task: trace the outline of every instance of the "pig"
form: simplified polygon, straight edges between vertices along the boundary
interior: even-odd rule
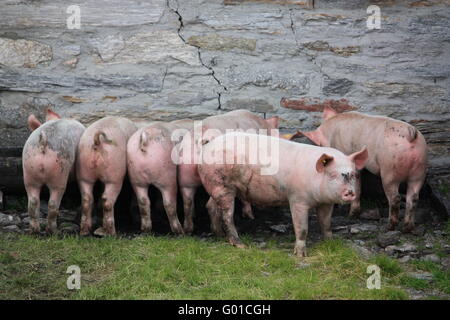
[[[99,179],[104,185],[104,191],[102,195],[103,219],[103,230],[106,235],[116,235],[114,219],[114,205],[119,194],[127,171],[126,150],[128,140],[137,129],[136,125],[128,119],[122,117],[108,116],[97,121],[92,124],[86,129],[81,138],[78,146],[76,166],[78,182],[81,194],[82,206],[82,213],[80,229],[80,235],[89,235],[92,227],[93,189],[95,182]]]
[[[127,145],[127,165],[129,178],[137,198],[141,219],[141,232],[150,232],[152,227],[150,211],[150,200],[148,194],[148,189],[149,185],[154,185],[162,194],[164,207],[169,220],[172,232],[179,234],[184,234],[183,229],[178,219],[177,212],[177,168],[175,163],[171,159],[171,155],[176,142],[171,139],[172,133],[176,130],[182,130],[187,131],[193,127],[193,120],[178,120],[167,123],[161,122],[156,122],[135,132],[130,138]]]
[[[194,155],[199,151],[198,146],[231,129],[237,130],[260,129],[264,129],[268,130],[267,134],[270,134],[272,129],[278,129],[279,118],[275,117],[264,119],[246,110],[236,110],[223,114],[209,117],[205,119],[198,125],[187,133],[178,147],[181,160],[179,160],[178,169],[178,181],[183,201],[184,217],[184,221],[183,225],[185,234],[193,233],[194,199],[196,191],[202,184],[197,172],[197,163],[190,164],[186,163],[186,158],[190,161],[194,160]],[[243,201],[243,215],[250,218],[254,218],[250,204]],[[207,204],[208,212],[212,212],[215,205],[211,198]],[[221,235],[221,230],[212,222],[211,227],[216,234]],[[194,135],[195,130],[200,131],[200,138]],[[191,154],[182,154],[187,150],[192,150]],[[201,140],[193,141],[198,138]]]
[[[406,208],[403,231],[410,232],[414,229],[415,210],[417,206],[420,191],[426,177],[427,161],[427,146],[423,135],[414,127],[407,123],[384,116],[373,116],[355,112],[338,113],[330,107],[326,107],[323,112],[322,123],[316,130],[308,132],[299,131],[293,136],[304,135],[317,145],[335,148],[347,154],[354,152],[363,146],[367,146],[369,157],[365,167],[370,172],[381,177],[383,188],[389,202],[389,217],[388,230],[394,230],[398,224],[398,217],[401,199],[398,191],[401,182],[407,182]],[[358,180],[357,196],[350,209],[350,216],[357,216],[360,210],[360,181]]]
[[[34,115],[30,115],[28,119],[28,127],[32,132],[24,145],[22,157],[24,182],[28,199],[28,212],[30,219],[30,227],[32,233],[40,233],[40,225],[38,221],[40,209],[40,192],[43,185],[47,186],[50,192],[50,197],[48,203],[48,221],[46,229],[48,233],[57,233],[57,217],[59,213],[59,207],[69,179],[75,178],[74,171],[78,144],[85,128],[79,121],[68,119],[63,119],[56,113],[48,108],[45,123],[41,125],[41,123]]]
[[[335,149],[297,143],[271,136],[259,135],[238,132],[221,135],[203,146],[202,150],[205,160],[202,164],[198,164],[198,174],[207,192],[213,199],[217,207],[217,213],[223,220],[228,240],[233,246],[244,247],[239,238],[233,219],[235,196],[252,204],[260,206],[276,206],[289,204],[293,222],[296,240],[294,253],[301,258],[307,255],[305,246],[308,228],[308,211],[312,208],[317,208],[317,213],[324,237],[329,238],[332,234],[330,222],[334,204],[346,203],[354,200],[356,195],[356,178],[360,169],[364,167],[368,157],[367,148],[347,156]],[[252,160],[251,146],[257,149],[271,145],[266,157],[273,163],[277,163],[277,169],[269,173],[262,171],[263,164],[260,158]]]

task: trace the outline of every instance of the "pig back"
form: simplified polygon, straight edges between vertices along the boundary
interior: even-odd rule
[[[330,147],[335,148],[348,155],[361,150],[365,146],[368,151],[369,157],[365,167],[373,173],[378,174],[380,169],[377,159],[378,153],[384,149],[386,125],[391,119],[384,117],[367,116],[357,112],[349,112],[336,115],[328,120],[322,125],[321,130],[329,142]]]
[[[130,120],[126,118],[121,117],[117,117],[116,121],[121,131],[122,131],[126,138],[127,141],[131,136],[138,128],[138,126]]]
[[[269,129],[271,128],[267,121],[249,111],[245,110],[234,110],[236,111],[229,112],[225,114],[213,116],[206,118],[203,122],[203,126],[204,130],[211,129],[215,129],[220,130],[223,134],[228,129],[240,129],[244,130],[253,129]]]
[[[38,148],[47,148],[55,152],[59,160],[73,164],[75,160],[77,146],[84,131],[85,131],[85,127],[79,122],[75,120],[63,119],[48,121],[32,132],[25,144],[23,151],[23,158],[25,162]]]
[[[100,131],[105,133],[108,138],[116,142],[116,144],[121,146],[125,146],[127,141],[132,134],[137,130],[137,126],[130,120],[122,117],[109,116],[96,121],[90,125],[86,130],[82,138],[81,144],[84,145],[84,144],[91,145],[94,140],[94,136]]]
[[[183,120],[178,120],[170,122],[161,122],[163,121],[154,122],[150,125],[143,129],[149,134],[149,135],[156,139],[161,139],[170,142],[170,144],[173,144],[172,137],[172,133],[177,130],[183,130],[180,133],[180,141],[184,134],[193,128],[194,121],[189,119],[181,119]]]

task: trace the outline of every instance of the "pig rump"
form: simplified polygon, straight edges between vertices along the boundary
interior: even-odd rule
[[[48,215],[47,232],[52,233],[57,232],[57,226],[56,219],[58,215],[60,202],[65,191],[68,179],[73,170],[78,142],[84,130],[84,126],[80,123],[74,120],[60,119],[59,115],[49,109],[47,112],[46,123],[42,125],[34,115],[28,116],[28,127],[33,131],[25,144],[22,157],[23,161],[24,183],[27,192],[28,200],[28,211],[30,218],[31,233],[36,233],[40,232],[40,225],[38,221],[39,216],[40,198],[40,192],[43,185],[48,186],[50,193],[50,198],[48,203],[49,211]]]

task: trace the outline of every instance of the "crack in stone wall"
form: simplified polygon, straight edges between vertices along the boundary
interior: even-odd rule
[[[174,0],[177,5],[177,8],[175,9],[170,6],[170,0],[167,0],[167,7],[174,13],[178,16],[179,24],[180,22],[179,27],[177,31],[178,35],[183,42],[187,45],[190,45],[184,38],[181,33],[184,26],[183,20],[182,16],[178,10],[179,5],[178,4],[178,0]],[[227,89],[216,76],[214,69],[210,66],[209,66],[203,61],[202,57],[201,48],[196,46],[192,46],[198,49],[198,56],[199,60],[203,67],[207,68],[210,72],[210,74],[218,85],[225,91],[227,91]],[[221,102],[221,96],[222,94],[219,90],[217,93],[218,97],[217,98],[218,103],[217,110],[221,110],[222,105]]]
[[[322,67],[318,62],[317,64],[316,58],[314,55],[307,52],[306,51],[302,44],[299,43],[297,38],[296,27],[293,15],[294,15],[294,12],[292,8],[290,10],[289,8],[290,28],[291,30],[298,48],[298,52],[302,54],[308,58],[308,60],[316,66],[320,74],[324,76],[325,78],[330,79],[330,75],[329,77],[322,69]],[[314,6],[314,2],[313,0],[311,5],[312,7]]]

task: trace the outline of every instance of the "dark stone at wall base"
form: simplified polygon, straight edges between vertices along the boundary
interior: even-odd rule
[[[430,187],[430,196],[432,200],[432,203],[435,209],[444,216],[450,217],[450,176],[435,176],[433,177],[428,177],[427,182]]]
[[[384,248],[389,246],[392,245],[399,243],[400,239],[400,235],[401,235],[400,231],[389,231],[386,233],[380,233],[377,239],[377,243],[380,247]]]

